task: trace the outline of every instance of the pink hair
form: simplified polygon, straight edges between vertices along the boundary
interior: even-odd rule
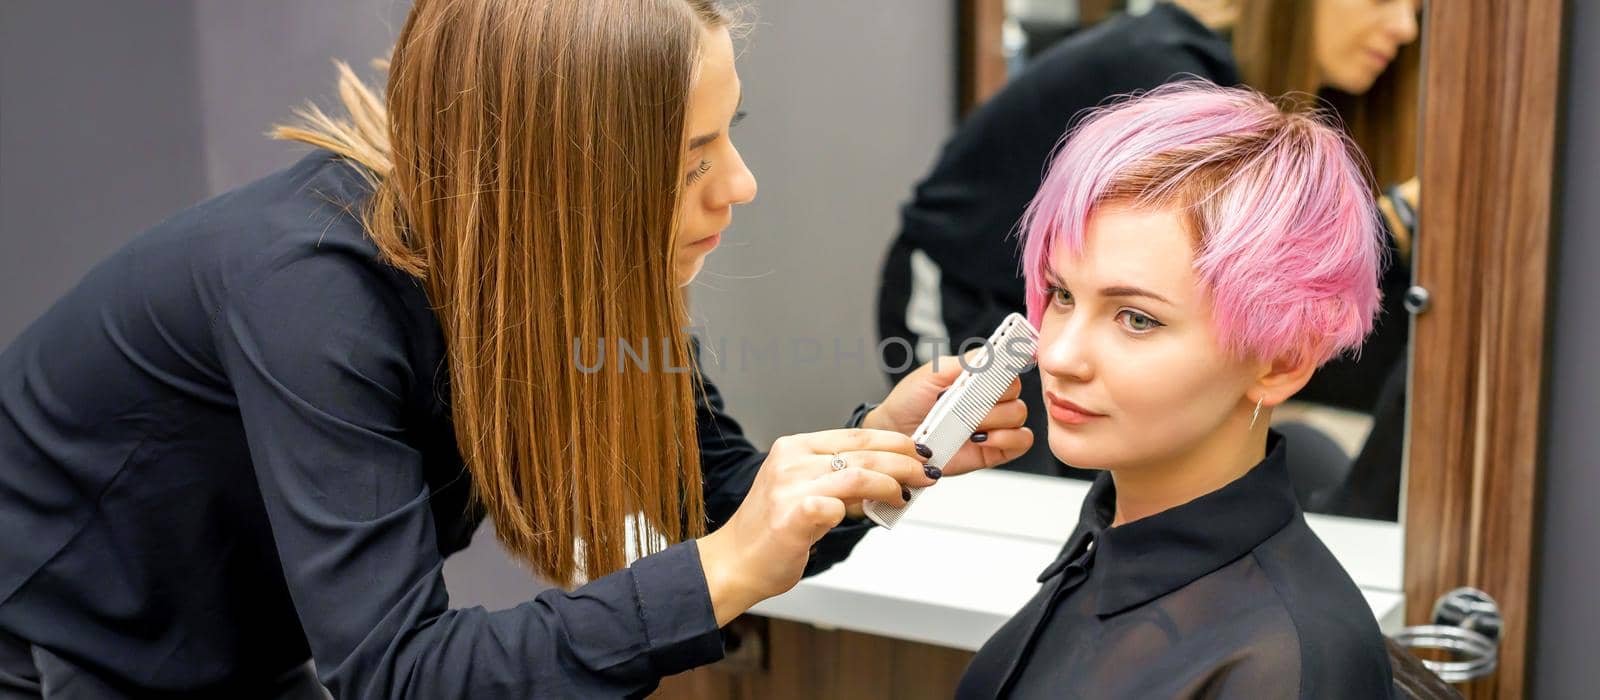
[[[1045,273],[1059,245],[1073,255],[1081,255],[1088,221],[1098,205],[1117,204],[1146,208],[1181,207],[1195,241],[1195,272],[1211,295],[1217,334],[1225,348],[1239,358],[1313,360],[1320,366],[1343,351],[1359,349],[1379,310],[1378,276],[1386,252],[1363,157],[1341,130],[1320,115],[1286,111],[1256,92],[1193,81],[1166,85],[1144,95],[1099,108],[1077,127],[1058,153],[1020,224],[1029,319],[1038,325],[1045,305]]]

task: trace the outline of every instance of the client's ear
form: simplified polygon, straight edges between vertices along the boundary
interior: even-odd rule
[[[1263,364],[1250,397],[1262,399],[1262,405],[1266,407],[1278,406],[1300,391],[1307,383],[1316,370],[1318,364],[1313,358],[1307,357],[1300,359],[1285,357]]]

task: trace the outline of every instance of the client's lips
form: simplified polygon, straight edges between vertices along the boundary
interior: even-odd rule
[[[1061,397],[1050,391],[1045,391],[1047,402],[1047,412],[1053,421],[1070,425],[1080,425],[1105,416],[1104,414],[1093,412]]]

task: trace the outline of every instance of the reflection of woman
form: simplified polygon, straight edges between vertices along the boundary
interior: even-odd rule
[[[1388,698],[1391,681],[1383,638],[1358,588],[1308,527],[1293,497],[1282,437],[1267,428],[1272,410],[1303,388],[1317,366],[1362,342],[1379,307],[1376,279],[1383,243],[1359,156],[1335,128],[1304,114],[1286,113],[1256,93],[1190,82],[1094,112],[1055,158],[1023,224],[1028,312],[1041,329],[1038,363],[1048,410],[1050,451],[1067,463],[1101,469],[1082,508],[1080,522],[1059,557],[1040,577],[1044,587],[978,652],[961,684],[960,697],[1211,698]]]
[[[343,88],[354,124],[321,118],[285,134],[326,147],[286,170],[174,216],[99,266],[0,355],[0,696],[321,697],[317,676],[340,698],[624,697],[644,694],[660,677],[720,658],[719,624],[844,556],[867,526],[849,517],[864,498],[900,503],[905,485],[931,485],[938,477],[906,435],[961,366],[919,373],[855,422],[870,427],[783,437],[764,455],[743,438],[712,385],[696,383],[682,291],[756,184],[728,135],[741,97],[726,20],[711,0],[418,0],[397,42],[385,105],[348,76]],[[463,547],[486,514],[505,548],[554,581],[591,580],[508,610],[449,609],[442,560]],[[1028,446],[1019,401],[1008,400],[990,417],[987,443],[967,445],[950,473],[991,465]],[[571,350],[626,340],[645,349],[643,365],[605,354],[601,372],[583,372]],[[650,554],[627,566],[625,516],[636,512],[674,544],[642,542]]]
[[[1049,153],[1075,116],[1113,96],[1145,90],[1187,75],[1226,85],[1246,83],[1268,94],[1318,93],[1332,102],[1374,164],[1380,186],[1410,180],[1414,147],[1412,120],[1404,118],[1415,101],[1415,55],[1406,48],[1417,38],[1416,0],[1237,0],[1230,40],[1189,14],[1190,0],[1159,4],[1144,16],[1118,18],[1083,31],[1047,50],[962,123],[902,211],[901,230],[886,259],[878,302],[879,334],[922,348],[928,339],[980,336],[1025,301],[1013,248],[1007,239],[1040,181]],[[1378,330],[1362,350],[1360,364],[1339,358],[1323,369],[1301,397],[1360,411],[1369,411],[1390,365],[1403,355],[1408,329],[1398,304],[1409,278],[1408,266],[1397,265],[1383,282],[1388,304]],[[1037,448],[1010,467],[1044,473],[1072,472]],[[1024,395],[1030,403],[1030,426],[1042,430],[1044,410],[1030,375]],[[1410,232],[1396,226],[1395,246],[1403,252]],[[1219,2],[1207,0],[1194,7],[1214,12]],[[888,367],[909,366],[903,359],[889,357]]]

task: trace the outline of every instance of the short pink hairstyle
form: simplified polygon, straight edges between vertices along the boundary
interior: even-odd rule
[[[1387,255],[1364,159],[1344,132],[1321,115],[1283,109],[1255,91],[1187,80],[1094,110],[1071,134],[1056,156],[1020,224],[1029,319],[1039,324],[1045,303],[1045,274],[1058,247],[1081,255],[1089,217],[1103,204],[1143,208],[1180,207],[1195,244],[1194,270],[1211,296],[1217,334],[1225,349],[1242,359],[1313,361],[1319,366],[1344,351],[1357,351],[1372,325],[1380,306],[1379,273]]]

